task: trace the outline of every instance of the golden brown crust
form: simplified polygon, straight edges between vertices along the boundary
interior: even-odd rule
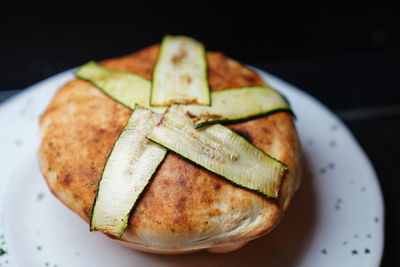
[[[124,235],[120,239],[145,250],[171,252],[176,253],[246,242],[268,232],[277,225],[299,185],[300,151],[298,140],[291,116],[286,113],[278,113],[265,117],[228,126],[262,149],[287,164],[289,170],[285,176],[278,201],[268,200],[255,193],[237,187],[208,171],[187,161],[174,153],[170,152],[157,171],[133,212]],[[109,98],[88,82],[76,79],[71,81],[59,90],[41,117],[42,141],[39,152],[41,169],[52,192],[70,208],[88,222],[98,182],[107,158],[131,111]],[[212,90],[264,84],[259,76],[253,71],[219,53],[208,53],[209,81]],[[158,54],[159,46],[155,45],[128,56],[104,61],[103,65],[116,70],[133,72],[151,80],[152,70]]]

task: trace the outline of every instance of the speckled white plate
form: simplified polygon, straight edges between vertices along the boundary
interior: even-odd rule
[[[0,160],[1,164],[0,193],[0,266],[206,266],[326,266],[363,266],[379,266],[383,247],[383,201],[376,175],[367,157],[344,124],[331,112],[316,100],[298,89],[275,77],[264,72],[259,72],[267,82],[287,96],[298,118],[296,122],[302,143],[307,173],[301,188],[281,225],[269,235],[252,242],[236,252],[219,255],[204,252],[186,255],[173,256],[155,255],[131,250],[98,233],[90,233],[88,225],[58,201],[49,191],[38,169],[36,157],[36,151],[39,143],[38,118],[57,89],[64,83],[73,77],[72,71],[66,71],[35,85],[0,106]]]

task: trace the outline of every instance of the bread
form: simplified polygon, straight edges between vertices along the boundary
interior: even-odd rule
[[[235,186],[216,175],[184,159],[173,152],[169,153],[148,185],[133,211],[126,230],[121,238],[111,237],[137,249],[158,253],[178,254],[207,249],[214,252],[227,252],[238,248],[249,241],[266,234],[278,225],[290,203],[300,183],[301,163],[299,142],[291,115],[284,111],[268,116],[227,126],[246,138],[253,144],[283,162],[288,166],[277,200],[269,200],[258,194]],[[40,118],[41,142],[38,155],[41,170],[52,193],[88,223],[98,183],[107,158],[114,144],[130,115],[131,111],[107,96],[90,83],[79,79],[74,79],[63,86],[56,94]],[[213,91],[227,88],[260,85],[265,83],[255,72],[218,52],[209,52],[207,56],[209,72],[209,84]],[[101,62],[101,64],[111,69],[135,73],[151,80],[152,71],[158,55],[159,45],[153,45],[134,54]]]

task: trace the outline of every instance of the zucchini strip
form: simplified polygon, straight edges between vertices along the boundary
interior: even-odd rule
[[[99,231],[117,236],[121,236],[127,226],[129,215],[139,197],[159,165],[165,157],[167,150],[163,147],[148,140],[146,136],[159,121],[162,115],[140,107],[136,107],[127,124],[115,144],[105,166],[98,188],[93,208],[90,225],[90,231]]]
[[[192,122],[195,126],[197,128],[207,125],[218,123],[223,123],[234,122],[251,119],[257,117],[264,116],[277,111],[291,111],[290,107],[285,98],[272,88],[265,86],[256,86],[254,87],[232,88],[232,89],[217,91],[211,93],[212,105],[208,106],[190,105],[182,106],[183,111],[190,117]]]
[[[207,63],[205,49],[201,43],[191,38],[183,36],[165,36],[162,42],[157,62],[154,69],[151,92],[151,106],[166,106],[177,103],[182,104],[189,104],[210,105],[210,97],[207,74]]]
[[[198,129],[194,128],[189,118],[185,115],[180,106],[175,105],[166,110],[162,119],[147,137],[151,140],[162,145],[171,150],[201,166],[223,177],[236,185],[261,193],[267,197],[274,199],[278,197],[278,193],[282,177],[286,169],[285,165],[251,144],[245,139],[224,126],[218,124]]]
[[[140,76],[132,73],[112,70],[104,67],[92,61],[79,68],[74,74],[79,78],[90,82],[114,100],[133,110],[136,104],[146,108],[150,108],[150,103],[149,104],[151,82]],[[162,112],[166,109],[160,108],[151,108],[154,111],[163,113]]]

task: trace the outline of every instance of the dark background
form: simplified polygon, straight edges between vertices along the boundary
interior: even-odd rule
[[[26,87],[59,72],[81,65],[90,60],[98,60],[128,54],[159,41],[166,34],[183,34],[192,36],[206,44],[208,50],[219,50],[240,61],[266,70],[295,85],[317,98],[344,120],[366,151],[377,171],[384,194],[386,209],[386,231],[385,252],[381,266],[400,266],[397,256],[400,247],[399,243],[400,209],[398,203],[400,176],[397,172],[400,146],[400,7],[392,3],[379,3],[364,1],[357,4],[332,8],[308,7],[274,8],[242,1],[237,4],[231,0],[210,3],[190,1],[178,4],[166,1],[162,4],[158,2],[122,4],[115,2],[83,7],[83,2],[75,5],[58,2],[44,7],[30,6],[20,3],[16,7],[0,3],[0,101]]]

